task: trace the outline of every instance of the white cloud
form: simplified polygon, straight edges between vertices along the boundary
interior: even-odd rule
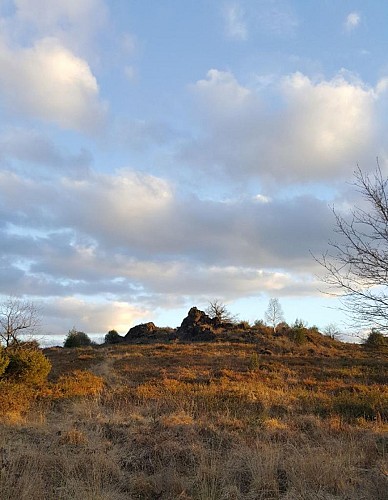
[[[352,31],[358,27],[361,21],[361,17],[359,13],[357,12],[353,12],[349,13],[345,20],[344,24],[345,30],[349,32]]]
[[[103,124],[106,109],[105,105],[99,100],[99,90],[97,82],[86,61],[76,56],[55,38],[45,38],[36,42],[32,47],[12,49],[3,42],[0,46],[0,96],[5,106],[20,113],[25,113],[34,117],[53,122],[65,128],[71,128],[83,131],[95,131]]]
[[[191,88],[196,99],[198,116],[202,124],[202,134],[185,146],[181,154],[184,159],[201,167],[206,171],[216,166],[234,177],[253,176],[286,182],[318,181],[348,175],[355,165],[371,154],[375,156],[376,129],[378,129],[377,103],[382,96],[383,83],[378,84],[378,92],[349,76],[341,73],[331,80],[314,81],[299,72],[283,78],[269,87],[253,90],[240,84],[233,74],[212,69],[205,80],[200,80]],[[277,106],[273,109],[270,103],[277,100]]]
[[[229,4],[224,6],[223,13],[225,24],[225,29],[227,36],[233,39],[245,41],[248,37],[248,31],[245,19],[245,15],[244,11],[240,5],[236,3]]]
[[[122,334],[126,334],[129,328],[150,314],[146,309],[131,305],[125,302],[100,300],[88,300],[72,297],[62,297],[64,298],[52,299],[42,304],[41,308],[42,312],[45,317],[45,330],[55,334],[64,334],[75,325],[77,330],[94,333],[106,333],[113,328]]]

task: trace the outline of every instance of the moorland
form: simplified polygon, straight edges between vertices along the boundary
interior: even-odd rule
[[[341,342],[322,335],[315,329],[299,328],[298,335],[291,329],[275,332],[270,329],[242,326],[229,340],[225,333],[206,341],[171,338],[162,341],[154,335],[150,341],[138,338],[117,344],[74,348],[52,347],[42,352],[52,366],[48,376],[34,384],[18,379],[1,379],[0,385],[0,499],[7,500],[79,499],[86,500],[157,499],[187,499],[379,500],[388,499],[388,354],[386,346],[372,347]]]

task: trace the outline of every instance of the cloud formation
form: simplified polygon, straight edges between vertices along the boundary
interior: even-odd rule
[[[97,82],[85,60],[76,56],[66,48],[56,38],[45,38],[36,42],[32,47],[11,49],[5,43],[0,41],[0,97],[4,106],[13,111],[41,119],[53,122],[64,128],[69,128],[81,131],[93,131],[99,128],[103,123],[106,107],[99,99],[99,90]]]
[[[284,77],[265,89],[256,89],[241,85],[232,73],[213,69],[208,72],[206,79],[200,80],[191,87],[197,106],[202,133],[182,148],[181,156],[191,164],[200,164],[204,170],[218,167],[231,176],[243,176],[286,182],[313,182],[349,176],[349,168],[353,169],[356,163],[363,160],[375,144],[378,125],[378,106],[384,98],[380,82],[376,88],[371,88],[350,76],[341,74],[330,80],[313,80],[299,72]]]
[[[276,290],[277,295],[300,296],[315,295],[317,286],[311,275],[316,265],[307,251],[319,252],[331,231],[331,219],[325,203],[312,197],[301,196],[290,200],[262,200],[255,197],[224,201],[213,201],[192,197],[189,204],[179,196],[168,182],[163,179],[124,169],[113,174],[101,174],[91,170],[81,179],[69,175],[46,180],[29,178],[7,171],[0,173],[0,231],[3,249],[0,277],[0,292],[10,291],[10,282],[13,294],[50,298],[60,314],[60,304],[71,306],[74,317],[80,316],[90,332],[99,321],[101,327],[112,312],[111,302],[132,304],[131,308],[121,310],[135,319],[158,307],[175,307],[179,304],[205,302],[210,296],[233,300]],[[91,310],[100,306],[101,315],[80,315],[81,304],[86,300]]]

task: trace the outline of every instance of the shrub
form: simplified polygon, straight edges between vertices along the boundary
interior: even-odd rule
[[[368,347],[380,347],[386,345],[388,345],[388,341],[386,337],[380,332],[377,329],[373,328],[372,329],[369,335],[366,340],[365,339],[364,345]]]
[[[73,328],[73,329],[69,331],[67,336],[64,342],[64,347],[72,348],[75,347],[89,346],[92,344],[91,340],[87,334],[83,332],[79,332],[77,331]]]
[[[291,329],[290,334],[290,338],[297,344],[303,344],[308,341],[307,340],[305,329],[306,328],[295,328],[295,327]]]
[[[297,318],[296,319],[293,325],[292,326],[293,328],[298,329],[307,328],[307,321],[306,323],[303,319]]]
[[[117,344],[121,342],[122,338],[118,333],[116,330],[110,330],[105,336],[104,342],[107,344]]]
[[[254,326],[257,327],[264,327],[266,326],[263,320],[262,319],[258,319],[254,321]]]
[[[51,363],[41,351],[35,348],[16,347],[11,349],[7,349],[7,354],[9,358],[9,363],[5,371],[5,374],[7,378],[30,385],[42,385],[45,381],[51,369]]]
[[[80,396],[87,396],[99,394],[103,388],[103,379],[87,371],[75,370],[73,372],[60,376],[57,382],[53,387],[52,393],[54,397],[62,398]]]
[[[251,328],[249,327],[251,327],[249,322],[247,321],[242,321],[237,324],[237,328],[244,330],[247,330]]]
[[[36,391],[30,386],[23,384],[15,383],[9,380],[2,380],[0,383],[0,416],[11,415],[17,416],[28,410],[36,395]]]
[[[4,373],[5,371],[8,366],[9,362],[9,358],[4,348],[0,346],[0,378]]]

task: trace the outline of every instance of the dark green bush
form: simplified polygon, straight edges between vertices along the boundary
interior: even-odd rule
[[[372,329],[366,340],[364,341],[364,345],[368,347],[380,347],[386,345],[388,346],[388,339],[380,332],[376,329],[372,328]]]
[[[307,340],[305,328],[294,328],[296,327],[292,328],[290,332],[290,336],[291,340],[297,344],[303,344],[307,342]]]
[[[42,385],[45,381],[51,369],[51,363],[41,351],[35,348],[16,347],[14,348],[7,349],[7,354],[9,358],[9,363],[5,371],[5,376],[9,379],[29,385]]]
[[[121,342],[122,341],[122,337],[120,336],[116,330],[111,330],[105,335],[104,342],[107,344],[117,344]]]
[[[0,346],[0,378],[4,373],[5,371],[8,366],[9,362],[9,358],[4,348]]]
[[[92,344],[91,340],[87,334],[83,332],[79,332],[74,329],[73,329],[69,331],[67,336],[64,342],[64,347],[72,348],[75,347],[89,346],[92,345]]]

